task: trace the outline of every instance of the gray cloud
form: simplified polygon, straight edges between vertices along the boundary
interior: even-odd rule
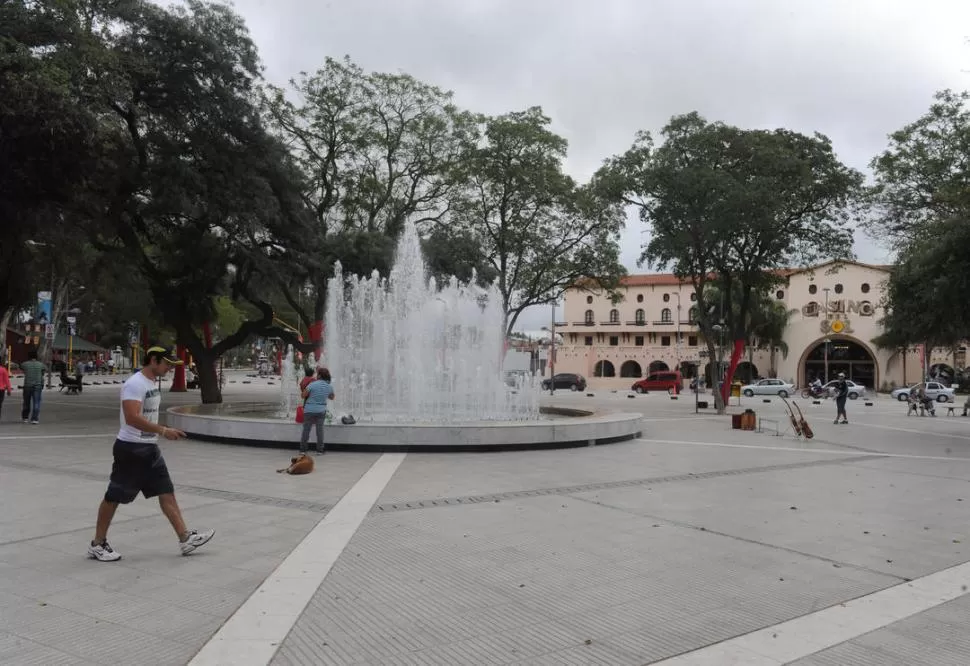
[[[235,7],[246,18],[264,60],[268,79],[279,84],[303,70],[314,71],[326,56],[349,56],[367,70],[402,71],[455,92],[457,104],[476,111],[498,113],[540,104],[553,119],[555,129],[571,142],[567,170],[579,179],[587,179],[605,157],[626,150],[638,128],[657,132],[673,114],[697,110],[707,117],[746,127],[783,127],[829,135],[843,161],[864,171],[870,159],[886,147],[886,134],[921,116],[938,88],[968,88],[970,60],[965,31],[970,22],[970,4],[956,0],[731,0],[482,0],[236,0]],[[623,259],[632,271],[644,236],[635,217],[623,237]],[[887,251],[859,234],[854,248],[862,261],[887,261]],[[527,318],[525,328],[537,327]]]

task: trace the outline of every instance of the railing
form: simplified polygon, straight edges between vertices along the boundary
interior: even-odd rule
[[[655,325],[673,325],[675,322],[671,320],[661,320],[657,321],[653,321],[654,326]]]
[[[616,326],[620,325],[620,321],[607,321],[605,322],[600,322],[600,325],[609,326]]]
[[[596,322],[588,321],[582,321],[578,322],[573,322],[573,324],[571,325],[578,326],[594,326]]]
[[[626,325],[631,326],[644,326],[647,324],[646,320],[636,320],[634,321],[628,321],[627,320]]]

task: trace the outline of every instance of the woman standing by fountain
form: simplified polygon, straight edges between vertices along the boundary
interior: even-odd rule
[[[310,428],[316,426],[316,453],[320,455],[324,454],[323,424],[328,400],[333,400],[335,396],[331,384],[331,374],[326,367],[317,368],[316,380],[309,383],[301,393],[304,400],[304,419],[300,447],[300,453],[307,453]]]

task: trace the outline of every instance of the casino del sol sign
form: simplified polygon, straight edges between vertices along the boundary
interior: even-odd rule
[[[847,315],[852,314],[867,317],[873,316],[875,312],[875,306],[869,301],[836,300],[828,302],[828,311],[825,306],[815,302],[809,303],[802,307],[802,315],[808,317],[817,317],[824,313],[825,317],[820,323],[820,329],[823,334],[833,333],[838,334],[844,333],[849,334],[853,333],[851,322]]]

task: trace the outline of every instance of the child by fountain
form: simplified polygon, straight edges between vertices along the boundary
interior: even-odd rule
[[[321,455],[325,453],[324,447],[323,428],[327,405],[327,401],[335,399],[331,381],[331,374],[326,367],[317,368],[316,379],[308,384],[302,391],[302,396],[304,400],[304,419],[300,447],[300,453],[306,453],[308,449],[309,434],[311,427],[316,427],[316,455]]]

